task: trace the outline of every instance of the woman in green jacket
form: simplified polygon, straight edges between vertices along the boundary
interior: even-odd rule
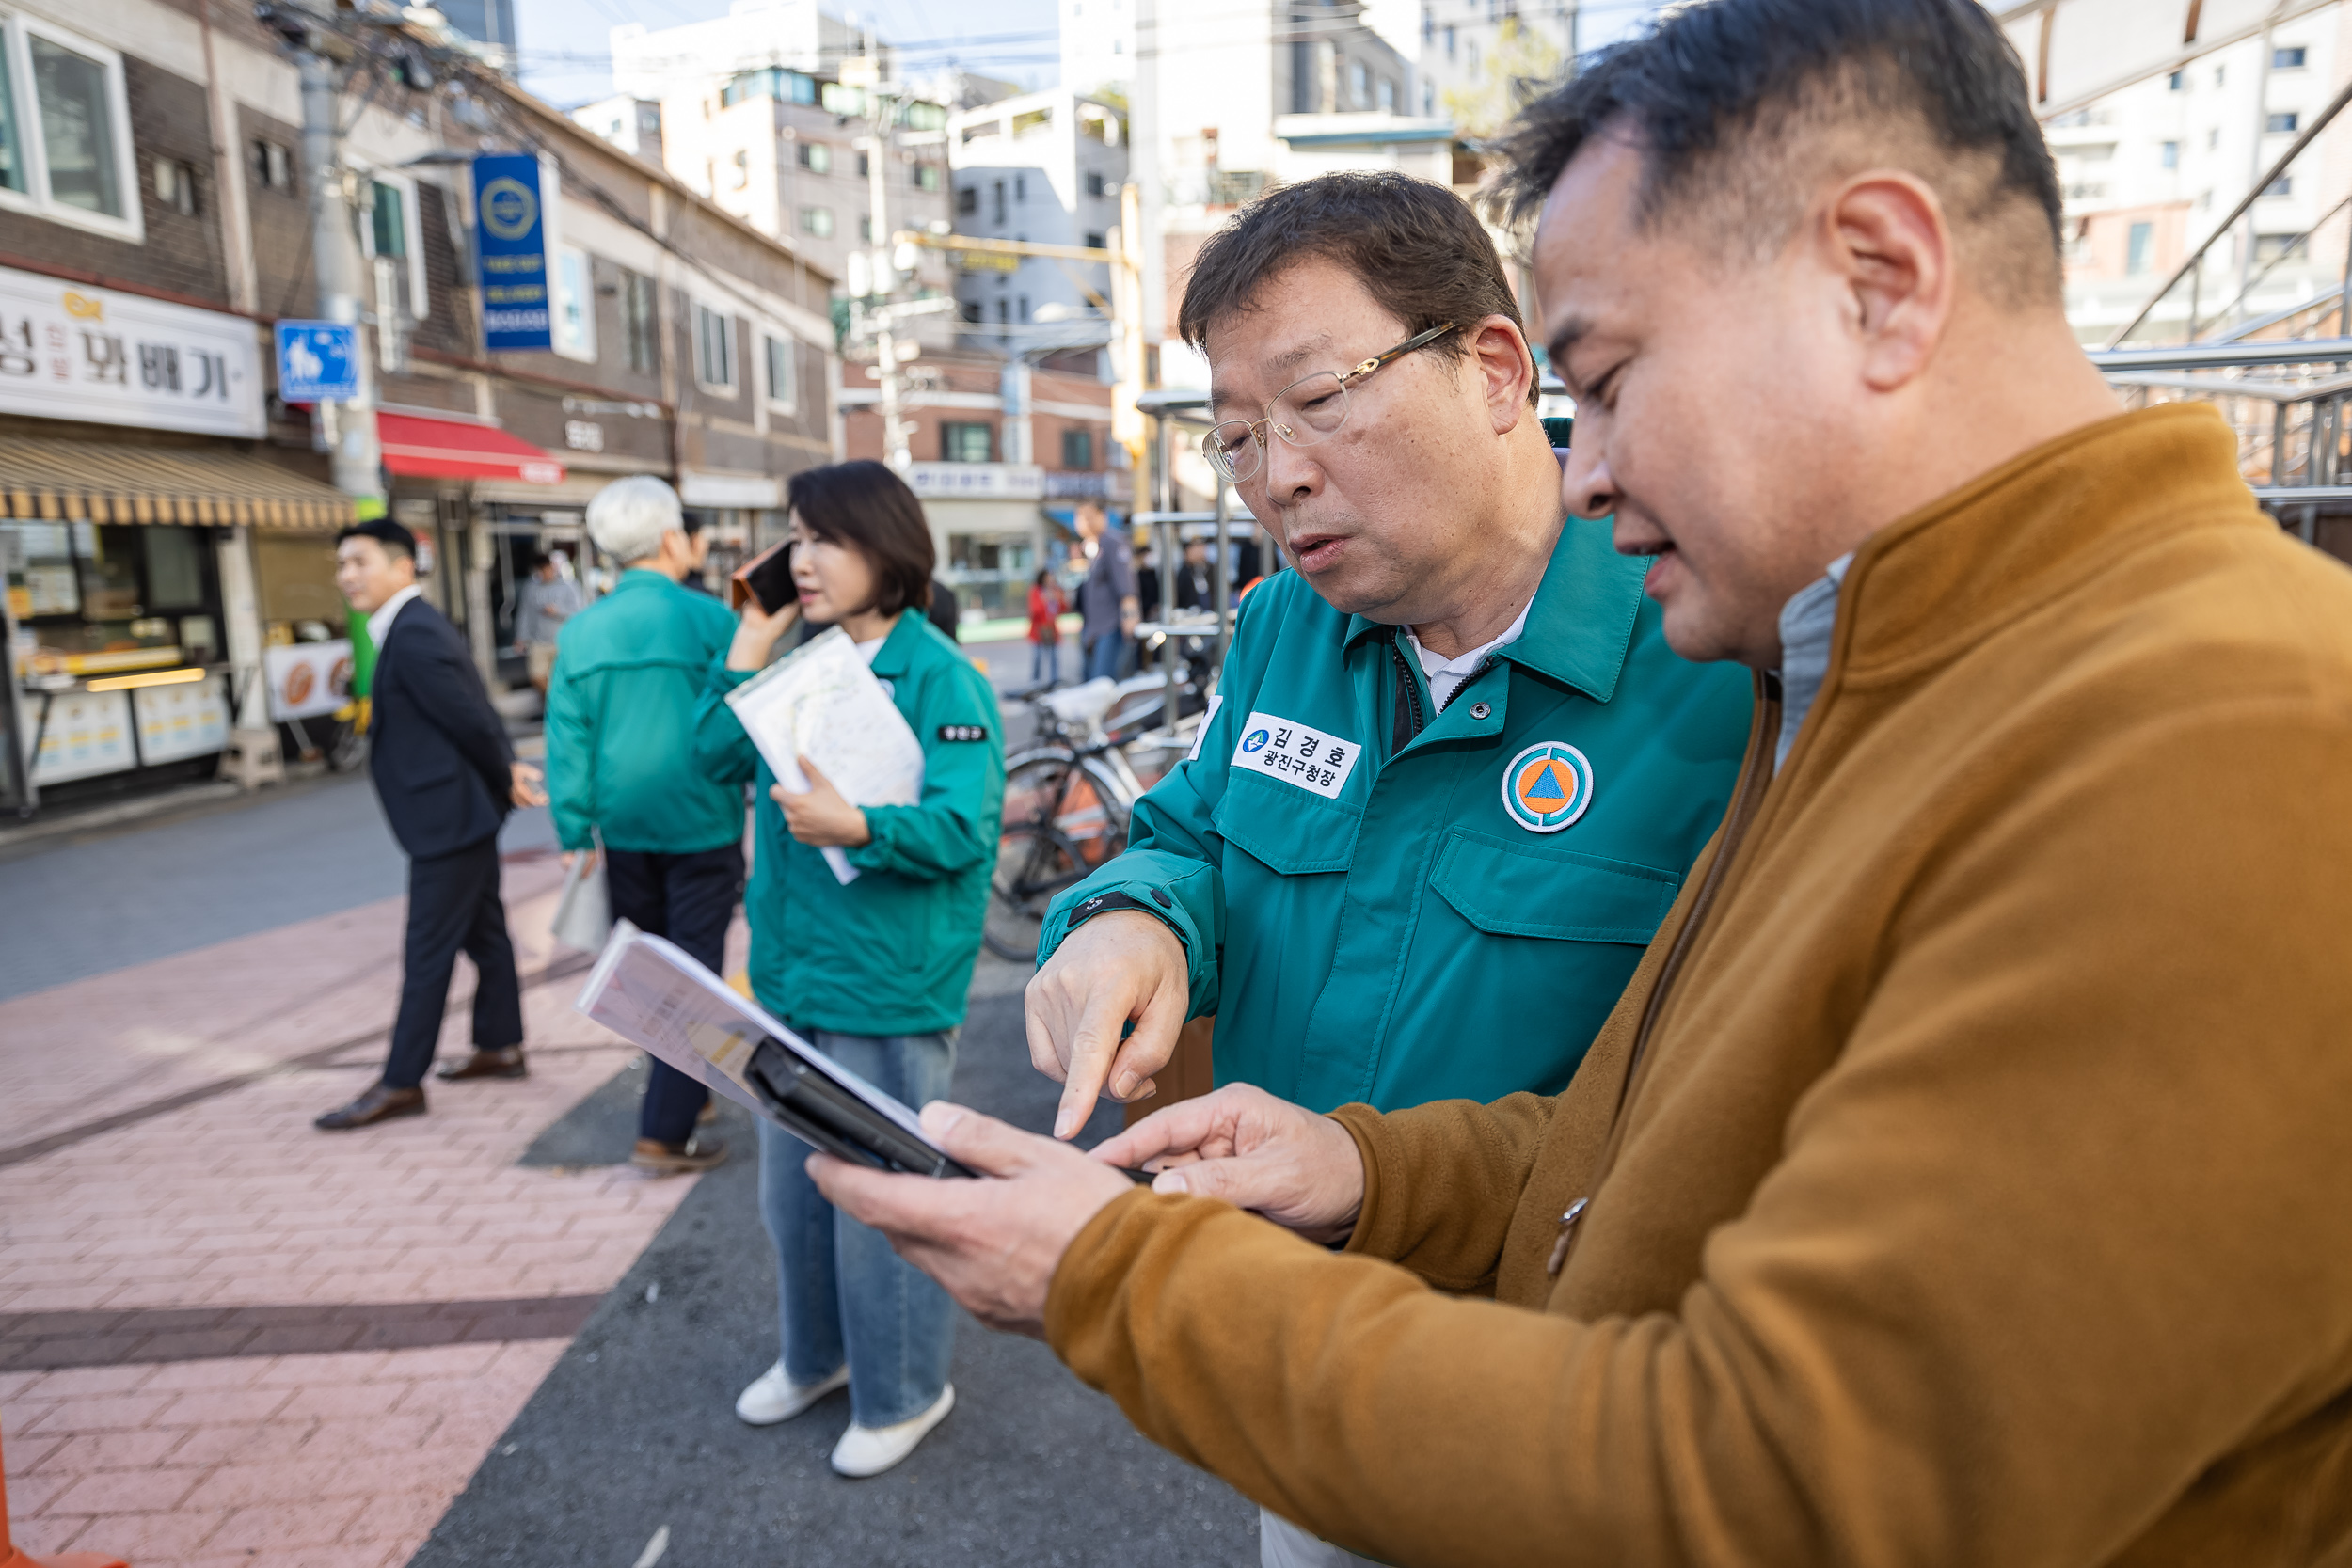
[[[750,601],[723,662],[712,670],[696,715],[696,756],[712,776],[736,784],[755,777],[755,865],[745,900],[751,932],[750,986],[760,1004],[850,1070],[914,1107],[947,1095],[999,833],[1005,770],[999,715],[991,685],[925,617],[935,550],[919,501],[898,477],[878,462],[854,462],[803,472],[789,483],[796,602],[771,615]],[[737,1415],[755,1426],[789,1419],[847,1383],[854,1419],[831,1456],[838,1473],[876,1475],[900,1462],[953,1407],[947,1377],[955,1308],[936,1285],[897,1258],[882,1235],[834,1212],[804,1174],[805,1145],[766,1122],[759,1125],[763,1218],[779,1253],[782,1355],[738,1401]],[[812,768],[806,794],[787,794],[778,784],[723,699],[768,664],[779,641],[802,618],[840,626],[866,659],[925,750],[924,784],[916,805],[856,807]],[[840,847],[860,875],[844,885],[823,859],[825,847]]]

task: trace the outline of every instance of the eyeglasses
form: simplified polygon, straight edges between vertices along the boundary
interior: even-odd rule
[[[1292,446],[1304,448],[1327,439],[1343,426],[1349,414],[1348,388],[1385,366],[1429,344],[1454,329],[1454,323],[1447,322],[1420,333],[1346,371],[1317,372],[1290,385],[1266,405],[1265,418],[1255,421],[1231,420],[1218,424],[1202,438],[1201,449],[1214,469],[1228,481],[1239,482],[1253,476],[1260,468],[1269,432]]]

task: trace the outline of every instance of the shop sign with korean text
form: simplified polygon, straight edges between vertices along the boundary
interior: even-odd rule
[[[539,159],[533,153],[479,154],[471,162],[475,231],[485,346],[491,351],[545,350],[552,347],[547,224]]]
[[[255,327],[238,317],[0,267],[0,412],[40,418],[245,437],[265,435],[263,386]]]
[[[969,499],[1035,500],[1045,495],[1045,475],[1041,466],[1021,464],[916,462],[911,464],[906,477],[911,488],[922,499]]]

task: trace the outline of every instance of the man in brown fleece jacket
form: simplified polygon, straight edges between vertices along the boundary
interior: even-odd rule
[[[1398,1564],[2352,1564],[2352,573],[2280,534],[2238,480],[2233,435],[2210,409],[2174,404],[2120,416],[2060,312],[2054,178],[2013,54],[1968,0],[1718,0],[1681,10],[1533,108],[1511,148],[1518,210],[1542,209],[1535,261],[1554,360],[1580,400],[1570,503],[1660,560],[1649,578],[1677,650],[1756,666],[1768,700],[1727,821],[1565,1094],[1317,1117],[1243,1087],[1168,1109],[1095,1152],[1118,1163],[1187,1158],[1145,1194],[1071,1150],[942,1104],[925,1121],[956,1156],[997,1180],[930,1182],[818,1162],[825,1189],[995,1324],[1035,1333],[1159,1442],[1328,1542]]]

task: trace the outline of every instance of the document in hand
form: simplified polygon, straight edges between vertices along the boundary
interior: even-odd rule
[[[913,1110],[843,1069],[668,941],[644,932],[626,920],[619,921],[576,1005],[577,1010],[827,1153],[887,1170],[938,1177],[974,1174],[929,1143]]]
[[[727,702],[786,791],[799,794],[810,787],[798,761],[806,755],[850,803],[860,807],[916,804],[921,796],[925,765],[921,744],[847,634],[836,626],[796,650],[730,693]],[[847,884],[860,875],[841,849],[828,847],[823,852],[839,883]]]

